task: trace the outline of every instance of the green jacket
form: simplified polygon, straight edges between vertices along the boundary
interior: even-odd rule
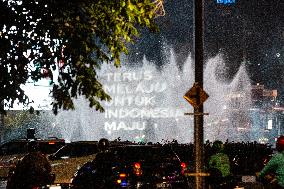
[[[212,155],[209,160],[209,168],[215,168],[219,170],[222,174],[223,177],[229,176],[230,174],[230,164],[229,157],[224,153],[217,153],[213,155]]]
[[[263,178],[266,174],[272,172],[270,173],[275,173],[277,181],[280,186],[284,187],[284,150],[283,152],[275,154],[270,160],[266,166],[265,166],[261,172],[260,171],[259,177]]]

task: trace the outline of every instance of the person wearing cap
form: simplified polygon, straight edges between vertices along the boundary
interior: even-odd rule
[[[272,181],[269,185],[270,188],[280,189],[284,189],[284,135],[283,135],[279,137],[276,142],[276,149],[278,152],[272,156],[272,157],[266,165],[261,171],[258,175],[258,176],[260,179],[264,179],[265,177],[266,176],[271,173],[275,174],[275,179],[273,183]]]

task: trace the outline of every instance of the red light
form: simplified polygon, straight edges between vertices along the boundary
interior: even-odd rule
[[[181,163],[181,170],[182,168],[181,173],[184,174],[187,169],[185,168],[187,167],[186,163],[182,162]]]
[[[125,178],[126,176],[126,174],[124,173],[120,173],[119,176],[121,178]]]
[[[134,168],[133,166],[134,171],[133,169],[135,175],[137,176],[141,176],[142,175],[142,171],[141,166],[139,162],[135,162],[137,163],[134,163]]]
[[[55,142],[50,142],[47,144],[55,144]]]
[[[186,168],[186,163],[182,162],[181,165],[182,168]]]
[[[135,164],[134,162],[134,166],[136,169],[140,169],[141,168],[140,163],[136,162]]]

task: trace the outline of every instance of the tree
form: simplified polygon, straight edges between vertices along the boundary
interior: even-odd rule
[[[12,111],[8,110],[4,120],[4,127],[1,128],[2,140],[1,142],[5,141],[9,141],[16,138],[26,138],[27,136],[27,129],[32,128],[36,129],[35,130],[35,134],[36,138],[45,138],[52,137],[57,136],[55,137],[61,138],[62,136],[62,131],[60,127],[56,124],[56,120],[54,120],[54,116],[52,112],[50,111],[44,111],[36,112],[31,114],[28,110]],[[80,132],[81,130],[80,126],[76,131]],[[78,136],[81,134],[79,132]]]
[[[103,90],[102,85],[99,81],[96,70],[98,70],[103,63],[111,63],[118,67],[120,66],[120,55],[123,53],[127,54],[127,43],[134,42],[139,35],[139,28],[145,27],[153,31],[158,30],[154,19],[157,13],[157,1],[147,0],[109,0],[105,1],[101,0],[96,1],[92,0],[2,0],[0,3],[0,62],[0,102],[5,100],[7,106],[13,107],[13,103],[17,100],[22,104],[29,105],[29,98],[21,88],[21,85],[26,83],[30,79],[37,81],[47,76],[51,79],[52,87],[51,94],[54,100],[52,104],[53,111],[56,115],[59,109],[74,109],[73,99],[83,94],[89,102],[90,107],[94,107],[98,111],[104,110],[100,103],[101,101],[110,100],[110,96]],[[53,72],[60,66],[58,78],[54,78]],[[0,106],[1,113],[6,112]]]

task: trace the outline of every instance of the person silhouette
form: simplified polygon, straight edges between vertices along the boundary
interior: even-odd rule
[[[46,156],[40,152],[39,147],[37,142],[33,140],[28,143],[28,149],[29,153],[20,161],[18,163],[15,168],[14,172],[8,180],[7,185],[7,189],[31,189],[35,187],[44,186],[48,184],[52,184],[53,180],[54,182],[54,177],[51,173],[51,166]]]
[[[224,153],[224,149],[223,142],[218,140],[216,142],[215,140],[212,146],[213,155],[210,156],[208,165],[209,169],[210,176],[209,177],[209,182],[211,186],[211,188],[215,189],[220,188],[220,185],[228,179],[230,175],[230,163],[228,155]]]

